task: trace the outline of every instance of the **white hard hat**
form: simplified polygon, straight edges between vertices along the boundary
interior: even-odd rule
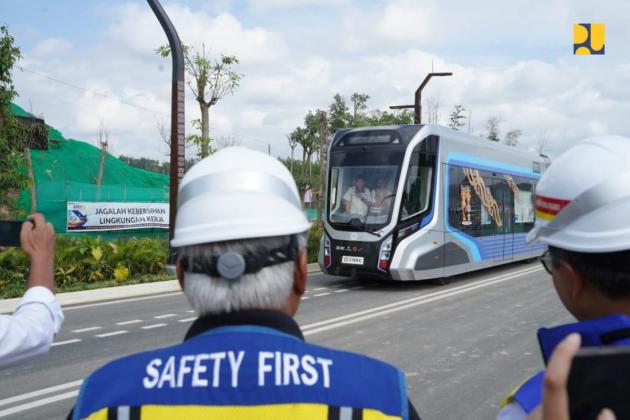
[[[549,245],[571,251],[590,253],[600,253],[630,250],[630,139],[618,136],[603,136],[586,139],[570,149],[553,162],[537,184],[536,191],[536,221],[534,227],[527,236],[528,243],[539,240]]]
[[[302,209],[298,191],[292,176],[283,164],[271,156],[242,147],[231,147],[222,149],[194,165],[184,176],[178,194],[178,209],[176,219],[174,237],[170,243],[174,248],[192,245],[242,239],[291,235],[308,231],[310,225]]]

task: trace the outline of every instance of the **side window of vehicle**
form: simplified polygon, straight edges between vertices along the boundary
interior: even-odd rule
[[[534,220],[535,220],[534,189],[535,185],[533,180],[523,177],[514,177],[515,184],[514,195],[514,233],[520,233],[527,232],[533,228]]]
[[[403,188],[400,218],[403,221],[428,210],[430,204],[431,190],[435,167],[435,154],[431,153],[427,153],[420,149],[422,142],[414,148],[407,170],[407,174]]]
[[[448,213],[449,225],[453,228],[475,237],[488,236],[494,235],[501,216],[494,195],[494,183],[492,173],[473,168],[454,166],[448,166],[448,192],[449,196]]]

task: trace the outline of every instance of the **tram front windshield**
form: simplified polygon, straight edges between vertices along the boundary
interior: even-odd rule
[[[328,207],[329,222],[335,226],[350,229],[356,228],[369,230],[387,225],[391,217],[399,171],[403,153],[379,151],[381,152],[364,152],[352,153],[342,152],[332,155],[329,177],[330,181],[329,188]]]

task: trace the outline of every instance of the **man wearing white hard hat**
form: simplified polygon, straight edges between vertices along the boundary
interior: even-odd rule
[[[580,333],[582,347],[630,345],[630,139],[616,136],[606,136],[586,140],[571,148],[552,163],[537,185],[536,194],[536,224],[528,236],[528,242],[541,241],[549,247],[540,260],[552,277],[555,289],[564,306],[579,322],[538,330],[538,337],[545,364],[555,348],[570,333]],[[541,403],[544,371],[528,379],[506,399],[498,418],[503,419],[521,419],[533,412]]]
[[[169,418],[202,419],[409,419],[419,418],[406,396],[405,375],[394,366],[357,354],[339,351],[306,343],[298,326],[293,319],[306,286],[307,270],[305,244],[310,226],[301,207],[299,194],[291,174],[278,160],[264,154],[238,147],[223,149],[193,166],[184,177],[179,192],[175,234],[171,244],[178,252],[177,273],[184,292],[199,317],[190,328],[183,343],[118,359],[97,370],[85,380],[72,416],[76,419],[164,419]]]

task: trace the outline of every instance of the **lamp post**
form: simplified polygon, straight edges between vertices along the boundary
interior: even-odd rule
[[[422,91],[432,77],[448,76],[452,76],[454,74],[451,72],[432,72],[427,75],[418,88],[415,93],[415,101],[414,105],[404,105],[390,106],[390,109],[403,109],[414,108],[415,113],[414,120],[414,124],[421,124],[421,114],[422,110],[421,99],[421,95]]]
[[[177,207],[177,191],[185,170],[185,96],[184,63],[183,49],[178,34],[168,16],[160,4],[158,0],[146,0],[160,23],[167,37],[171,51],[172,63],[171,121],[170,148],[170,196],[169,219],[169,238],[173,239]]]

